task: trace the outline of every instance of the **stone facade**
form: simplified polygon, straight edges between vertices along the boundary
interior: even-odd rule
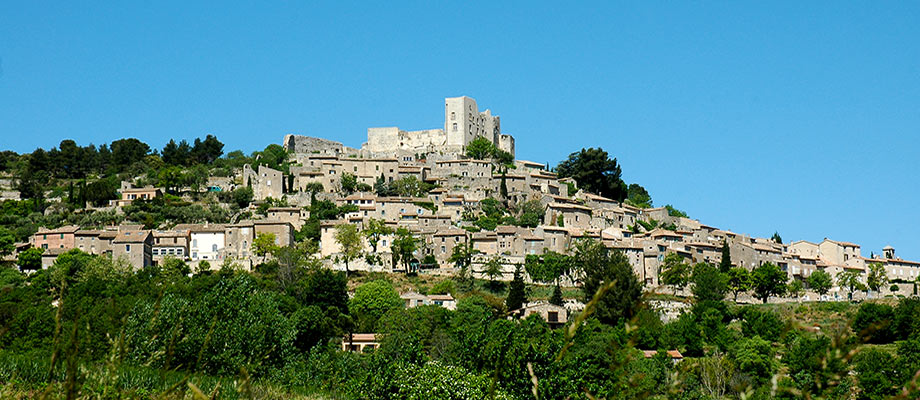
[[[445,99],[444,128],[412,131],[401,130],[397,127],[376,127],[367,129],[368,140],[362,147],[362,151],[369,156],[392,156],[401,157],[407,155],[435,153],[445,153],[459,155],[463,153],[467,145],[478,137],[484,137],[500,149],[514,155],[514,138],[510,135],[501,133],[500,118],[491,114],[490,110],[480,111],[474,99],[466,96]]]

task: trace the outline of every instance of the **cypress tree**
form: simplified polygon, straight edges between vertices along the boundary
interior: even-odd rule
[[[551,297],[549,301],[551,305],[552,304],[559,306],[563,306],[564,303],[562,295],[561,287],[557,284],[555,287]]]
[[[516,267],[512,282],[510,283],[509,292],[506,302],[507,309],[510,311],[522,308],[527,299],[526,298],[526,286],[520,271],[520,266]]]
[[[729,247],[726,241],[723,241],[722,252],[722,257],[719,265],[719,269],[721,273],[728,273],[732,266],[730,251]]]

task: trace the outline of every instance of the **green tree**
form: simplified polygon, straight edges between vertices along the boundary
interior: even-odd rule
[[[560,285],[556,284],[553,291],[548,303],[559,306],[564,306],[564,301]]]
[[[419,241],[407,228],[398,228],[395,233],[396,235],[391,244],[391,251],[397,263],[401,263],[404,267],[407,274],[410,273],[410,264],[419,245]]]
[[[782,244],[783,242],[782,238],[778,232],[778,231],[772,235],[771,240],[778,244]]]
[[[492,157],[495,153],[496,149],[493,143],[484,137],[482,136],[478,136],[468,144],[466,148],[466,155],[473,159],[482,160],[486,160]]]
[[[651,208],[653,203],[651,197],[644,187],[638,184],[634,183],[628,186],[626,203],[639,208]]]
[[[660,273],[660,279],[662,284],[673,286],[678,289],[683,289],[690,281],[692,273],[692,269],[690,265],[684,262],[684,258],[677,254],[672,252],[667,254],[664,259],[662,265],[662,270]]]
[[[377,254],[377,247],[380,241],[384,236],[392,234],[394,231],[391,227],[387,226],[385,220],[370,218],[366,227],[363,232],[372,248],[373,252]]]
[[[789,283],[787,288],[788,294],[792,297],[796,299],[800,298],[803,294],[805,290],[804,285],[802,281],[797,279],[795,279]]]
[[[695,298],[700,302],[711,301],[719,301],[723,300],[727,289],[725,275],[721,273],[713,266],[707,263],[698,263],[693,267],[692,280],[694,285],[692,290]]]
[[[503,276],[502,269],[502,258],[499,256],[492,256],[483,266],[483,274],[489,278],[490,287],[494,289],[497,287],[496,278]]]
[[[866,281],[866,286],[871,290],[879,293],[880,289],[888,283],[888,277],[884,266],[880,263],[871,263],[869,266]]]
[[[43,252],[43,249],[37,248],[30,248],[18,254],[17,262],[21,270],[37,270],[41,269],[41,260]]]
[[[150,151],[150,147],[146,144],[135,138],[128,138],[114,141],[110,144],[112,161],[114,165],[122,168],[143,160]]]
[[[766,382],[773,376],[775,368],[775,363],[773,355],[772,343],[757,336],[750,338],[745,338],[739,341],[732,349],[732,354],[738,365],[738,369],[752,378],[756,387]]]
[[[341,183],[342,191],[347,194],[351,194],[356,190],[357,182],[357,177],[353,174],[346,172],[341,175]]]
[[[751,290],[752,283],[751,282],[751,275],[749,271],[742,267],[734,267],[729,270],[727,277],[727,285],[728,289],[733,295],[734,302],[737,302],[737,298],[739,294]]]
[[[883,344],[890,343],[895,340],[895,312],[894,308],[886,304],[871,303],[867,302],[860,305],[852,324],[853,331],[864,341],[876,344]]]
[[[232,191],[230,197],[233,202],[234,203],[241,208],[248,207],[254,197],[253,188],[246,186],[236,188]]]
[[[518,226],[534,228],[541,224],[545,215],[545,208],[539,200],[530,200],[520,204],[517,208],[518,217],[517,222]]]
[[[719,268],[720,272],[724,273],[728,273],[732,267],[731,254],[730,249],[727,242],[723,241],[721,252],[721,259],[719,264]]]
[[[521,273],[521,266],[516,266],[513,278],[509,286],[509,292],[506,301],[506,306],[509,311],[519,309],[527,302],[526,286]]]
[[[616,250],[608,252],[603,243],[590,239],[580,241],[576,246],[575,253],[575,264],[582,269],[584,277],[583,288],[586,302],[590,301],[600,289],[609,285],[609,289],[602,293],[596,308],[596,316],[601,322],[613,325],[619,322],[631,319],[636,313],[639,307],[642,287],[626,257],[622,252]]]
[[[363,246],[362,238],[356,225],[350,224],[338,224],[335,229],[334,239],[339,246],[346,269],[346,277],[349,273],[349,262],[359,257],[361,253]]]
[[[873,348],[866,348],[858,353],[854,358],[856,377],[861,390],[859,399],[881,400],[892,398],[900,392],[905,380],[898,371],[896,361],[889,353]]]
[[[786,273],[773,263],[768,262],[752,270],[752,287],[756,298],[761,299],[765,304],[770,296],[782,296],[786,291],[786,282],[788,278]]]
[[[15,250],[15,236],[11,231],[4,227],[0,227],[0,257],[3,257],[12,254],[13,250]]]
[[[674,217],[681,217],[686,218],[690,217],[683,211],[676,208],[669,204],[665,205],[665,207],[667,211],[669,216]]]
[[[206,165],[209,165],[215,162],[223,153],[224,144],[219,141],[214,135],[208,134],[203,141],[198,138],[195,139],[194,144],[190,152],[191,157],[193,158],[194,162]]]
[[[817,270],[810,275],[807,280],[808,286],[814,291],[820,295],[825,295],[829,292],[833,285],[833,280],[829,273],[823,270]]]
[[[272,233],[258,233],[252,243],[253,253],[261,257],[271,254],[278,250],[278,246],[276,244],[276,236]]]
[[[610,160],[607,152],[600,148],[589,148],[570,154],[567,160],[560,163],[556,168],[559,178],[571,177],[576,180],[578,187],[603,196],[621,202],[626,198],[627,188],[621,177],[622,171],[615,158]]]
[[[864,290],[865,286],[860,279],[860,273],[855,270],[846,270],[837,274],[837,283],[839,287],[847,289],[848,299],[852,300],[853,293],[859,290]]]
[[[349,308],[350,312],[356,319],[357,327],[359,332],[375,332],[377,327],[378,320],[386,313],[391,310],[402,308],[403,302],[399,295],[390,283],[384,280],[376,280],[361,285],[356,288],[355,293],[349,302]]]

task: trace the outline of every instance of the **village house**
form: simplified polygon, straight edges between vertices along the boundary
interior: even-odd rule
[[[37,232],[31,236],[31,243],[32,247],[40,248],[45,250],[57,248],[64,249],[71,249],[75,247],[75,234],[80,228],[73,225],[69,225],[54,229],[39,228]]]
[[[225,232],[226,226],[222,224],[179,224],[173,230],[189,230],[191,243],[189,250],[191,261],[207,260],[210,261],[222,259],[221,253],[225,246]]]
[[[378,335],[373,333],[353,333],[355,334],[347,335],[343,338],[341,351],[362,352],[372,351],[376,349],[380,346],[379,339],[380,339]]]
[[[284,177],[282,172],[268,167],[264,165],[259,165],[257,171],[253,170],[249,164],[243,166],[243,184],[252,188],[253,192],[253,199],[257,201],[262,201],[268,198],[278,199],[282,198],[284,191]]]
[[[124,188],[120,190],[121,194],[121,198],[117,200],[112,200],[110,203],[115,206],[122,207],[132,203],[135,200],[150,200],[154,198],[162,196],[162,191],[158,188],[148,186],[141,188]]]
[[[112,242],[117,235],[117,231],[111,230],[84,230],[82,229],[75,232],[75,247],[84,252],[95,255],[101,255],[106,254],[111,255],[112,251]]]
[[[564,307],[551,304],[547,302],[539,301],[541,302],[533,302],[525,304],[522,308],[509,311],[509,318],[526,318],[534,313],[539,316],[552,328],[557,328],[563,326],[568,320],[568,312]]]
[[[152,254],[154,261],[160,262],[167,257],[177,258],[183,260],[189,258],[190,230],[186,229],[177,230],[156,230],[152,231],[153,239]]]
[[[142,230],[136,231],[119,231],[112,243],[112,255],[114,259],[123,258],[136,269],[140,269],[145,268],[153,264],[152,254],[153,240],[153,236],[150,231]]]
[[[304,214],[307,212],[303,209],[298,207],[272,207],[267,210],[266,220],[268,220],[288,222],[293,226],[295,230],[300,230],[307,218]]]
[[[406,309],[426,305],[433,305],[445,308],[449,310],[456,310],[456,301],[450,294],[436,295],[423,295],[416,292],[408,292],[401,295],[400,297],[404,300]]]

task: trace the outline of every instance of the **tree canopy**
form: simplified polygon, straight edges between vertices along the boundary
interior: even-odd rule
[[[578,184],[579,188],[586,190],[617,201],[625,201],[627,194],[627,186],[621,178],[622,170],[615,158],[611,159],[606,151],[600,148],[588,148],[570,154],[567,159],[559,163],[555,169],[560,178],[572,177]]]

